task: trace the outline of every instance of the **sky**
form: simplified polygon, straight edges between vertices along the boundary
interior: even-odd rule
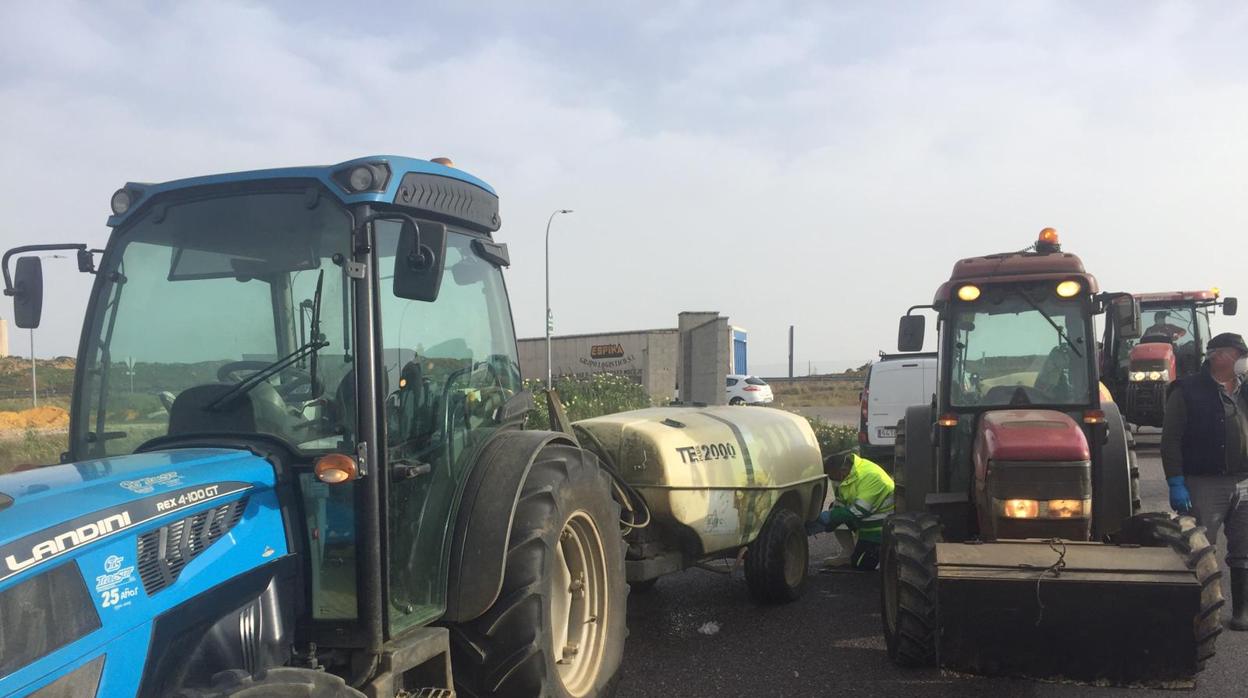
[[[497,188],[512,263],[507,276],[519,336],[543,334],[543,235],[549,214],[560,207],[576,211],[555,219],[551,237],[551,295],[557,335],[674,326],[681,310],[715,310],[748,331],[752,372],[777,374],[786,362],[788,325],[795,325],[797,368],[842,369],[894,348],[897,318],[911,305],[927,303],[958,257],[1025,248],[1041,228],[1052,225],[1107,290],[1154,291],[1218,287],[1248,297],[1243,238],[1248,226],[1248,6],[1233,2],[667,2],[373,3],[356,8],[339,2],[53,2],[0,4],[0,224],[0,247],[41,242],[105,243],[109,196],[122,184],[266,167],[331,163],[373,153],[447,157]],[[90,285],[70,259],[45,261],[46,297],[36,354],[74,354]],[[1215,329],[1248,333],[1247,314],[1215,321]],[[26,338],[11,328],[13,353],[27,353]]]

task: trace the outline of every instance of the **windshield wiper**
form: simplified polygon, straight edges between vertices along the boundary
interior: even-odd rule
[[[231,404],[269,378],[310,355],[309,370],[313,392],[316,388],[317,352],[330,344],[320,335],[320,312],[324,271],[319,274],[313,302],[310,339],[294,351],[253,373],[203,408],[208,411],[217,411]]]
[[[1082,354],[1075,344],[1070,340],[1062,329],[1047,312],[1036,303],[1021,288],[1015,288],[1014,291],[1021,297],[1034,309],[1040,313],[1055,330],[1059,336],[1071,349],[1078,357],[1082,358]]]

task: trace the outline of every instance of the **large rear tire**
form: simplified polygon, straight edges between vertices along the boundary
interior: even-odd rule
[[[933,513],[912,512],[894,515],[885,522],[881,552],[881,612],[889,658],[898,666],[913,667],[935,666],[938,655],[938,625],[936,599],[936,544],[942,540],[940,521]]]
[[[1200,610],[1193,624],[1197,653],[1197,668],[1202,671],[1207,660],[1216,654],[1216,639],[1223,629],[1219,611],[1225,604],[1221,586],[1221,573],[1214,548],[1209,541],[1204,527],[1198,525],[1193,517],[1172,515],[1165,513],[1146,513],[1133,516],[1124,523],[1114,542],[1149,547],[1171,547],[1195,574],[1202,587]]]
[[[787,508],[775,508],[758,536],[748,547],[745,562],[745,575],[749,590],[754,599],[762,603],[785,603],[797,600],[804,590],[809,562],[808,538],[801,517]]]
[[[592,454],[569,445],[552,445],[540,452],[523,485],[512,524],[502,589],[492,608],[479,618],[451,627],[454,671],[458,692],[466,696],[538,696],[560,698],[607,697],[614,686],[626,636],[626,601],[629,588],[625,580],[623,546],[618,539],[620,505],[613,499],[610,478]]]
[[[907,407],[904,419],[898,422],[894,448],[894,463],[893,468],[895,508],[898,513],[924,511],[926,507],[926,496],[932,489],[933,457],[934,453],[931,441],[931,407],[926,405]]]

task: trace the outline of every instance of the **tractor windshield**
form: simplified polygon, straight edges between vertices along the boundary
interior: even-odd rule
[[[1175,355],[1181,376],[1196,372],[1203,358],[1203,345],[1209,338],[1208,310],[1189,301],[1164,303],[1142,303],[1142,316],[1143,332],[1139,339],[1122,339],[1117,344],[1115,356],[1121,375],[1125,379],[1131,351],[1138,343],[1168,342],[1174,347]]]
[[[1082,299],[1060,299],[1054,296],[1029,295],[1025,288],[986,294],[980,300],[970,303],[957,303],[947,331],[951,333],[951,404],[955,406],[1081,405],[1090,402],[1091,368],[1088,344],[1088,312]]]
[[[86,330],[84,385],[75,409],[82,415],[72,436],[75,456],[100,456],[126,453],[157,436],[217,433],[260,433],[276,436],[303,451],[352,449],[355,407],[350,382],[352,363],[347,274],[342,261],[349,257],[350,216],[330,197],[299,187],[220,196],[197,196],[154,206],[117,232],[104,259]]]

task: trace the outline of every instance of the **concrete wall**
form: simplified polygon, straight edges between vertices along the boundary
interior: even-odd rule
[[[679,328],[602,333],[551,337],[551,367],[553,376],[581,376],[604,373],[629,376],[645,387],[652,399],[661,404],[677,396],[678,389],[682,401],[725,404],[724,376],[733,372],[734,328],[718,312],[684,312],[679,315]],[[525,379],[544,380],[546,375],[546,343],[544,337],[519,339],[518,343],[521,373]]]
[[[732,361],[732,331],[727,319],[714,312],[681,312],[679,318],[681,362],[680,367],[680,391],[682,401],[712,404],[726,404],[726,397],[724,383],[725,375],[731,371]]]
[[[652,330],[553,337],[551,342],[552,372],[555,377],[574,375],[579,376],[606,373],[629,376],[645,387],[652,399],[668,401],[675,395],[678,333],[675,329]],[[546,343],[543,337],[523,339],[518,341],[521,371],[526,379],[544,380],[546,373]]]

